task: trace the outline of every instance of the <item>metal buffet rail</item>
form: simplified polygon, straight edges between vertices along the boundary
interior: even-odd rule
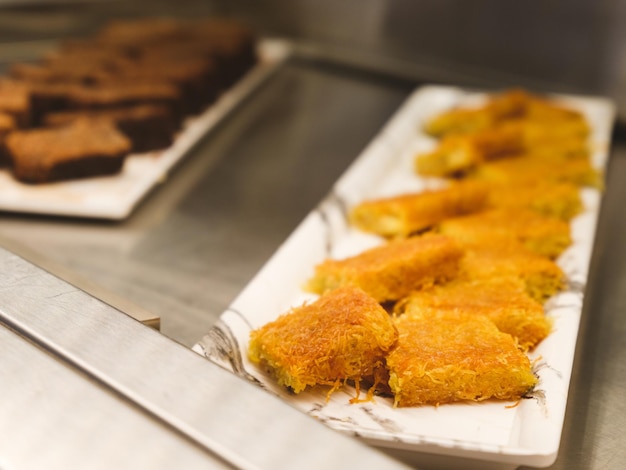
[[[291,59],[189,154],[185,161],[124,221],[116,222],[6,213],[0,214],[0,377],[0,468],[205,468],[209,467],[278,468],[392,468],[403,464],[326,428],[204,360],[188,349],[200,338],[308,212],[323,198],[334,182],[420,81],[346,66],[311,55],[309,49]],[[626,252],[623,241],[626,228],[623,206],[626,196],[626,136],[616,129],[596,239],[559,456],[552,469],[617,468],[626,458],[622,424],[626,416],[623,392],[626,382],[626,350],[623,339],[626,328]]]

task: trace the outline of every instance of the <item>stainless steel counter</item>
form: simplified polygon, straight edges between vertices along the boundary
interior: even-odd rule
[[[179,169],[141,205],[128,220],[118,223],[8,214],[0,214],[0,235],[72,273],[98,286],[102,297],[107,292],[161,318],[161,334],[188,348],[197,341],[334,182],[413,89],[416,83],[370,74],[317,61],[296,60],[289,63],[245,104],[194,150]],[[623,206],[626,201],[626,144],[617,142],[613,152],[590,277],[560,455],[553,469],[612,468],[626,459],[626,447],[620,431],[626,412],[621,392],[626,385],[626,350],[622,339],[626,324],[626,251],[622,241],[626,228]]]
[[[14,254],[0,248],[0,378],[3,384],[0,393],[0,466],[4,469],[51,469],[84,468],[102,469],[239,468],[316,469],[334,465],[356,465],[360,468],[407,468],[401,464],[353,439],[333,431],[292,408],[272,395],[217,366],[139,322]]]

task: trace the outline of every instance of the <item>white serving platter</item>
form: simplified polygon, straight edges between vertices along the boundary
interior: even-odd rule
[[[553,332],[530,354],[540,381],[532,397],[517,404],[506,402],[489,402],[408,408],[393,408],[391,399],[376,397],[373,402],[350,404],[352,390],[336,391],[327,402],[325,391],[307,391],[295,395],[276,385],[272,379],[248,361],[246,353],[250,331],[272,320],[289,309],[315,297],[300,288],[312,274],[314,266],[329,257],[343,258],[380,243],[380,238],[362,233],[348,226],[346,212],[352,205],[368,198],[424,189],[442,184],[441,180],[420,177],[412,170],[415,152],[433,147],[435,142],[420,131],[425,119],[453,106],[477,103],[484,99],[484,93],[443,86],[426,86],[416,90],[336,183],[328,196],[305,219],[224,313],[217,323],[192,349],[210,360],[250,380],[299,409],[337,430],[357,436],[371,444],[402,455],[417,465],[435,461],[437,467],[514,468],[522,465],[544,467],[553,463],[558,453],[589,266],[602,194],[594,189],[581,189],[585,210],[571,222],[573,245],[557,260],[568,278],[568,287],[546,303],[546,314],[554,320]],[[553,97],[585,113],[592,127],[593,163],[601,171],[606,166],[615,111],[613,104],[603,98],[557,95]]]
[[[206,135],[276,70],[291,54],[291,43],[277,39],[264,39],[257,44],[258,62],[252,69],[201,113],[186,120],[171,146],[164,150],[128,156],[120,173],[115,175],[80,179],[36,185],[22,183],[13,178],[9,169],[0,169],[0,211],[4,211],[62,216],[119,220],[125,219],[150,191],[166,180],[168,173],[179,163],[198,141]]]

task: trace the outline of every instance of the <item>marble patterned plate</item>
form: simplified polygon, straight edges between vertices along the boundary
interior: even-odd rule
[[[567,289],[547,301],[546,313],[554,322],[553,332],[530,354],[540,381],[532,396],[516,404],[508,402],[489,402],[395,409],[390,399],[378,397],[372,402],[349,404],[355,390],[348,389],[334,393],[327,402],[325,391],[308,391],[295,395],[278,386],[262,371],[247,360],[246,353],[250,331],[272,320],[289,309],[315,297],[300,288],[312,274],[314,266],[328,257],[343,258],[381,243],[380,238],[359,232],[348,225],[346,215],[348,208],[363,199],[437,187],[443,183],[439,179],[418,177],[412,169],[415,152],[433,147],[436,143],[420,130],[425,119],[453,106],[480,102],[486,96],[481,92],[441,86],[426,86],[416,90],[336,183],[330,193],[304,220],[193,349],[210,360],[255,383],[332,428],[355,436],[390,452],[398,452],[419,464],[433,457],[439,465],[450,466],[475,464],[477,468],[514,468],[521,465],[544,467],[550,465],[557,456],[563,423],[588,271],[602,195],[600,191],[585,188],[580,192],[586,209],[571,222],[573,243],[557,261],[568,277]],[[592,126],[593,164],[601,171],[606,165],[615,110],[612,103],[601,98],[557,95],[558,99],[585,113]]]

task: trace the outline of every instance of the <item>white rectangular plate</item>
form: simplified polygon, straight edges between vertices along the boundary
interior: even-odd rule
[[[251,70],[200,114],[187,119],[170,147],[164,150],[128,156],[120,173],[115,175],[80,179],[36,185],[21,183],[13,178],[9,170],[0,168],[0,210],[27,213],[118,220],[126,218],[143,198],[155,187],[165,179],[169,171],[182,160],[191,148],[263,82],[290,54],[290,45],[286,41],[265,39],[258,43],[258,62]]]
[[[254,382],[334,429],[355,435],[376,446],[413,452],[416,462],[420,464],[420,456],[434,455],[458,464],[460,458],[465,466],[472,463],[491,468],[512,468],[522,465],[543,467],[551,464],[557,455],[563,423],[586,282],[602,193],[592,189],[582,189],[585,211],[572,221],[573,244],[557,261],[568,277],[568,289],[549,300],[546,306],[547,315],[554,320],[553,332],[532,353],[539,382],[533,398],[523,400],[517,405],[507,402],[489,402],[408,408],[392,408],[392,400],[378,397],[372,402],[349,404],[351,390],[335,392],[327,403],[325,392],[311,391],[295,395],[278,386],[246,358],[249,332],[272,320],[292,307],[315,297],[302,291],[301,287],[312,274],[314,266],[328,257],[343,258],[380,243],[380,238],[361,233],[348,226],[345,215],[351,206],[367,198],[420,190],[441,185],[441,180],[419,177],[412,171],[415,152],[433,147],[436,142],[421,132],[423,120],[453,106],[476,103],[485,98],[484,94],[450,87],[428,86],[415,91],[387,125],[337,182],[331,192],[301,224],[224,313],[218,322],[193,348],[196,352]],[[615,112],[612,104],[604,99],[558,95],[554,97],[585,113],[592,127],[593,163],[601,171],[606,165],[611,130]]]

